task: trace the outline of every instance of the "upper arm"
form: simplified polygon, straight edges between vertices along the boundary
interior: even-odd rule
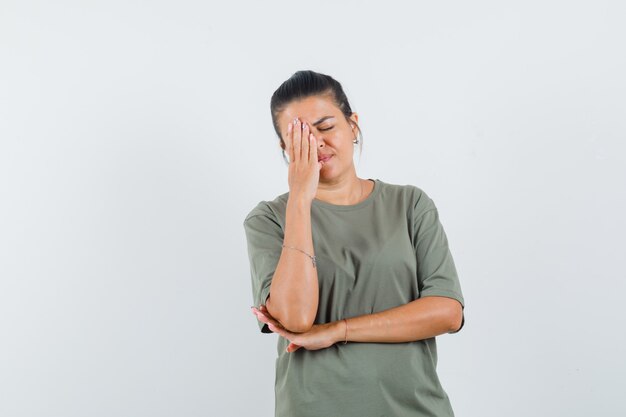
[[[266,304],[269,296],[272,279],[282,251],[283,233],[282,229],[278,223],[270,215],[264,214],[256,214],[247,216],[244,222],[244,226],[247,242],[251,281],[253,300],[253,304],[258,307],[262,304]],[[258,320],[259,329],[263,333],[273,333],[266,324]]]
[[[413,242],[417,264],[417,281],[420,297],[429,296],[439,296],[446,297],[456,300],[454,305],[460,315],[460,326],[454,333],[460,331],[464,324],[464,308],[465,304],[456,267],[449,246],[446,234],[440,220],[438,210],[430,197],[420,190],[419,198],[414,202],[413,213]]]

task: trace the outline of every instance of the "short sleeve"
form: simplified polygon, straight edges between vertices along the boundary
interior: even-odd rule
[[[282,251],[282,246],[284,239],[284,234],[280,225],[268,214],[249,214],[243,222],[247,241],[248,254],[250,266],[253,301],[253,304],[257,307],[265,303],[270,293],[270,287],[272,279]],[[262,333],[273,333],[265,323],[257,320],[260,329]]]
[[[465,322],[464,311],[465,304],[455,264],[449,248],[447,237],[439,218],[438,211],[433,201],[423,191],[413,210],[413,233],[414,245],[417,261],[417,278],[420,297],[429,296],[442,296],[455,299],[460,302],[463,312],[461,327],[453,333],[458,333],[463,327]]]

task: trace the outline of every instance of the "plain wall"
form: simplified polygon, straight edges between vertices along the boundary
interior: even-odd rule
[[[329,74],[342,83],[363,128],[363,154],[357,165],[358,176],[424,188],[437,204],[459,274],[466,302],[464,328],[459,334],[438,336],[439,376],[458,416],[485,417],[567,416],[574,417],[626,415],[622,399],[626,341],[622,303],[625,288],[626,138],[626,6],[620,1],[430,2],[263,2],[151,1],[45,2],[1,0],[0,19],[0,416],[37,416],[273,416],[276,334],[261,334],[250,311],[252,296],[243,220],[254,205],[288,191],[287,173],[270,120],[269,101],[274,90],[296,70],[310,69]]]

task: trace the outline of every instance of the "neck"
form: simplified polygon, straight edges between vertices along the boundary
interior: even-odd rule
[[[322,201],[332,204],[343,205],[350,205],[358,203],[361,199],[364,192],[364,188],[360,179],[354,175],[349,178],[332,183],[322,182],[319,183],[317,193],[315,198]]]

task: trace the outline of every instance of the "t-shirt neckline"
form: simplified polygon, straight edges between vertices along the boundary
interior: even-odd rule
[[[374,182],[374,186],[370,194],[362,201],[358,203],[350,205],[339,205],[333,204],[316,199],[313,199],[312,204],[314,206],[326,209],[341,211],[346,211],[358,209],[366,206],[370,204],[375,198],[379,192],[381,187],[381,183],[379,179],[367,178]]]

